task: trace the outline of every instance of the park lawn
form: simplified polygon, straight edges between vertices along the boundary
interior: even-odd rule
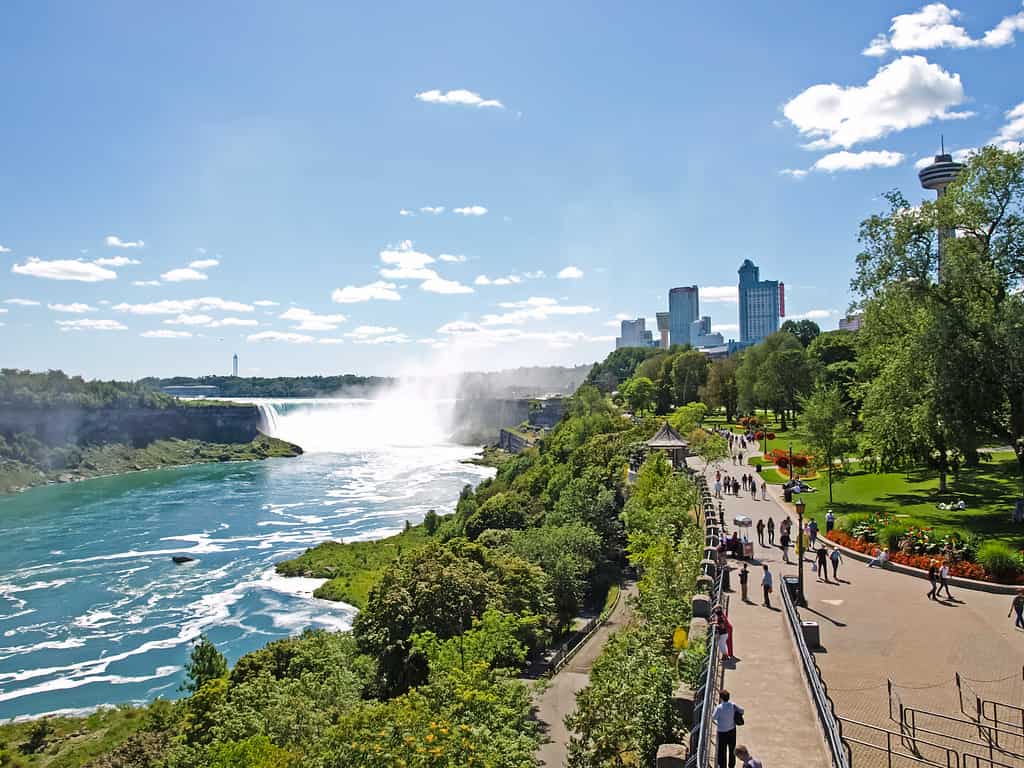
[[[776,439],[768,441],[768,450],[779,448],[788,450],[791,444],[794,453],[807,454],[811,452],[806,442],[797,430],[790,429],[784,432],[780,430],[781,426],[777,420],[773,419],[767,422],[767,431],[775,433]],[[706,416],[702,423],[706,427],[716,429],[727,428],[740,435],[745,432],[745,428],[735,423],[727,423],[723,414],[719,413],[712,415]],[[758,444],[758,450],[762,450],[766,442],[762,439]],[[763,422],[766,417],[758,413],[758,417]],[[763,426],[759,426],[757,431],[765,431]]]
[[[79,768],[91,763],[98,757],[109,752],[139,730],[144,722],[144,708],[123,706],[115,708],[105,708],[83,717],[56,716],[47,719],[52,729],[43,748],[37,753],[25,754],[20,747],[27,742],[34,723],[30,721],[0,724],[0,766],[15,768]]]
[[[347,603],[361,610],[365,607],[370,591],[378,582],[387,566],[394,562],[401,553],[421,546],[430,539],[423,524],[408,527],[400,533],[380,540],[343,543],[330,540],[308,550],[294,559],[277,563],[276,570],[280,575],[330,579],[314,592],[314,597]]]
[[[855,471],[845,476],[835,473],[833,487],[834,504],[829,505],[827,477],[824,471],[814,485],[817,491],[803,495],[808,515],[815,517],[823,530],[825,513],[830,507],[837,516],[848,513],[879,512],[883,511],[911,517],[935,528],[940,532],[958,530],[1005,542],[1016,549],[1024,548],[1024,527],[1011,523],[1011,516],[1021,488],[1016,459],[1011,452],[991,454],[991,461],[984,461],[978,468],[961,470],[959,480],[949,479],[950,493],[938,496],[938,476],[931,471],[871,473]],[[941,501],[946,502],[956,499],[963,499],[969,507],[965,510],[942,511],[935,506]]]

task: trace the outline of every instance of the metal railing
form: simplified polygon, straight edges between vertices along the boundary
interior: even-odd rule
[[[548,675],[553,676],[559,672],[591,638],[593,634],[604,624],[614,611],[621,599],[624,585],[620,585],[612,604],[597,616],[592,618],[582,627],[574,633],[578,637],[577,641],[560,649],[548,662]]]
[[[967,685],[968,690],[973,697],[973,711],[968,711],[964,702],[964,684],[969,679],[963,678],[958,671],[955,675],[955,680],[961,712],[969,717],[974,717],[978,722],[989,721],[997,727],[1006,726],[1009,732],[1019,736],[1024,736],[1024,707],[984,698]],[[1000,718],[1000,710],[1008,712],[1011,719],[1005,720]],[[1024,677],[1024,669],[1021,676]],[[1012,679],[1009,677],[1004,680]]]
[[[842,721],[836,716],[835,709],[813,655],[808,648],[803,633],[801,623],[788,588],[780,572],[779,576],[782,598],[790,627],[793,633],[801,660],[801,665],[814,701],[820,723],[826,739],[834,768],[849,768],[852,761],[852,751],[843,736]]]

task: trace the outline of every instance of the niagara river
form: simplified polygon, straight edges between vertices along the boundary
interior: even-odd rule
[[[177,696],[192,641],[205,633],[231,661],[272,641],[311,628],[348,629],[356,612],[352,607],[311,597],[320,580],[280,577],[273,565],[323,541],[376,539],[401,531],[406,521],[418,522],[430,508],[445,514],[453,509],[461,488],[491,475],[493,470],[463,463],[476,449],[447,441],[449,404],[398,397],[382,400],[258,401],[269,433],[299,445],[307,452],[299,458],[181,467],[51,486],[0,498],[0,720]],[[195,559],[182,566],[171,561],[177,554]]]

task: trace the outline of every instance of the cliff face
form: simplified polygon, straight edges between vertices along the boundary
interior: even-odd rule
[[[253,405],[153,408],[116,408],[84,409],[69,407],[23,408],[0,408],[0,434],[29,433],[47,445],[122,443],[140,447],[157,440],[173,438],[198,440],[216,443],[248,443],[257,437],[260,419],[257,407]]]
[[[503,427],[517,425],[527,420],[530,413],[530,402],[526,400],[481,398],[458,400],[455,407],[454,420],[456,427],[453,437],[453,441],[469,444],[475,444],[494,441],[497,431]]]

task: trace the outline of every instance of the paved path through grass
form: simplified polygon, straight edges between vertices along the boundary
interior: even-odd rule
[[[571,736],[563,720],[576,709],[576,694],[588,684],[590,670],[611,635],[630,623],[633,614],[632,601],[637,593],[635,583],[629,582],[623,587],[617,604],[606,622],[592,634],[587,642],[559,672],[550,679],[548,686],[536,701],[536,717],[542,728],[544,740],[537,754],[540,765],[550,768],[561,768],[566,764],[568,742]]]

